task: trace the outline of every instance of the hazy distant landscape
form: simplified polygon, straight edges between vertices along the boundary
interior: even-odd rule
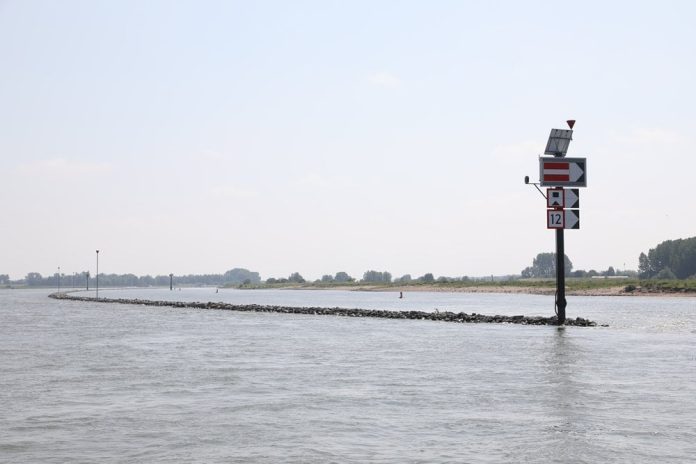
[[[359,277],[354,277],[343,271],[323,275],[320,279],[307,280],[298,272],[294,272],[287,277],[270,277],[263,279],[259,273],[242,268],[234,268],[222,274],[137,276],[133,274],[118,274],[99,273],[99,285],[103,287],[120,287],[183,286],[209,286],[251,289],[272,288],[340,288],[356,290],[457,291],[551,293],[555,286],[555,253],[539,253],[530,265],[516,275],[460,277],[439,276],[429,273],[416,277],[406,274],[395,278],[389,271],[367,270]],[[589,270],[574,270],[571,260],[566,256],[566,285],[569,292],[577,294],[615,295],[624,294],[689,294],[696,291],[696,236],[688,239],[668,240],[639,255],[639,271],[609,268],[603,271]],[[95,288],[97,279],[87,272],[71,274],[57,274],[46,277],[32,271],[23,279],[11,280],[7,274],[0,275],[0,285],[14,288],[31,287]]]

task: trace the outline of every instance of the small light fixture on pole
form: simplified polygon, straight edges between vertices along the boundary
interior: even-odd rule
[[[101,251],[97,249],[96,252],[96,299],[100,298],[99,297],[99,267],[98,269],[99,263],[99,251]]]

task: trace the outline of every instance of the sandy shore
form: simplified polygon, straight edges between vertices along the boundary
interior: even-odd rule
[[[484,293],[517,294],[551,295],[555,295],[555,288],[526,287],[522,286],[496,286],[492,285],[459,287],[444,287],[436,285],[419,285],[417,286],[367,286],[344,288],[356,291],[405,292],[438,292],[461,293]],[[623,285],[609,287],[590,289],[572,290],[568,289],[565,295],[576,296],[653,296],[676,297],[696,297],[695,293],[670,292],[646,291],[639,288],[632,292],[626,292]]]
[[[435,285],[421,285],[417,286],[404,286],[384,287],[374,286],[352,287],[351,290],[358,291],[401,292],[434,292],[457,293],[488,293],[511,294],[524,294],[553,295],[555,292],[555,288],[524,287],[520,286],[487,286],[447,287],[443,287]],[[624,287],[607,288],[579,291],[575,292],[567,291],[567,295],[610,296],[625,295]]]

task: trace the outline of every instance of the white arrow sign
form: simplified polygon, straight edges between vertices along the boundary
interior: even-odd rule
[[[575,209],[579,208],[579,189],[566,189],[559,187],[547,189],[547,208],[560,208]]]
[[[580,207],[579,200],[579,189],[564,189],[564,208],[569,208],[576,209]]]
[[[565,186],[572,187],[586,187],[587,183],[587,167],[585,158],[560,158],[540,157],[540,186],[556,186],[561,187]]]
[[[569,163],[569,172],[570,182],[576,183],[584,174],[585,172],[584,166],[582,167],[577,163]]]
[[[572,209],[563,210],[565,214],[564,221],[564,229],[580,229],[580,211]]]

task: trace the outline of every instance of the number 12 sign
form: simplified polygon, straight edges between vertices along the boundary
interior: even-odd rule
[[[580,217],[579,210],[575,209],[547,209],[547,229],[580,229]]]
[[[564,229],[565,221],[565,217],[564,210],[555,210],[551,209],[547,211],[547,229]]]

